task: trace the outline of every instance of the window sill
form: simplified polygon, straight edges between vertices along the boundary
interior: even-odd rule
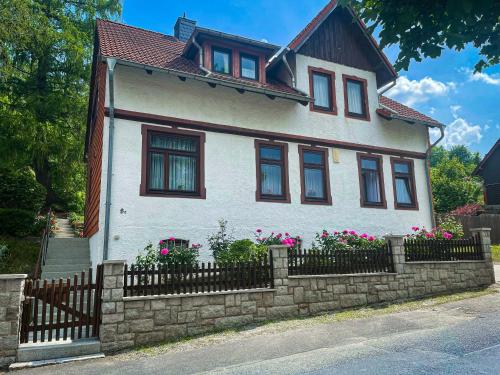
[[[398,206],[396,203],[394,208],[397,210],[403,210],[418,211],[419,209],[419,207],[417,206]]]
[[[310,111],[313,112],[324,114],[333,115],[337,115],[337,109],[335,108],[331,110],[324,108],[320,108],[314,107],[312,103],[311,103],[310,107]]]
[[[256,199],[257,202],[261,202],[276,203],[291,203],[291,201],[290,197],[285,198],[285,199],[267,198],[257,196]]]
[[[175,198],[196,199],[206,199],[206,191],[203,191],[202,194],[192,195],[183,194],[177,193],[158,193],[146,192],[140,191],[140,196],[148,197],[169,198]]]
[[[370,121],[370,116],[361,116],[353,115],[346,113],[345,112],[345,117],[347,118],[359,120],[364,121]]]
[[[301,200],[301,204],[310,205],[321,205],[330,206],[332,205],[332,201],[331,200],[319,201],[303,199]]]
[[[386,203],[380,204],[375,204],[361,203],[361,207],[364,208],[368,208],[383,209],[387,209],[387,205]]]

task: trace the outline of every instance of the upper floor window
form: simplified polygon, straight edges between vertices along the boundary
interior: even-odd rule
[[[367,81],[358,77],[343,75],[344,87],[345,115],[347,117],[357,118],[367,120],[369,120],[368,102],[367,95]]]
[[[253,80],[259,80],[258,69],[258,65],[259,67],[258,61],[259,61],[258,57],[244,54],[240,54],[240,77]]]
[[[261,201],[285,202],[290,203],[290,195],[288,187],[288,165],[287,156],[288,152],[286,144],[274,142],[256,141],[257,187],[257,200]]]
[[[215,47],[212,47],[212,70],[215,72],[225,74],[232,74],[232,50]]]
[[[358,152],[358,162],[360,186],[361,204],[362,207],[373,207],[386,208],[386,203],[384,189],[384,185],[382,167],[382,157],[374,155],[360,154]]]
[[[395,209],[417,209],[418,207],[416,195],[413,162],[414,161],[401,159],[391,158],[395,204]]]
[[[203,150],[204,134],[187,131],[171,130],[165,131],[161,128],[143,126],[143,171],[141,187],[141,195],[164,195],[194,197],[204,197],[203,160]]]
[[[302,188],[301,199],[302,203],[309,204],[331,204],[331,198],[328,165],[328,153],[327,149],[314,147],[303,146],[299,145],[299,149],[301,173],[301,190]]]
[[[309,67],[310,93],[314,100],[311,104],[311,110],[325,113],[336,114],[335,93],[335,73],[323,69],[317,68]]]

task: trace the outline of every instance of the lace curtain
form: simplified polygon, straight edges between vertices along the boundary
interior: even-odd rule
[[[329,86],[329,81],[327,77],[323,75],[313,74],[313,85],[314,105],[317,106],[328,108],[330,107],[329,91],[328,84]]]
[[[348,110],[350,113],[363,114],[363,108],[362,97],[361,88],[362,90],[361,84],[357,83],[358,82],[347,81],[347,86],[348,106]]]

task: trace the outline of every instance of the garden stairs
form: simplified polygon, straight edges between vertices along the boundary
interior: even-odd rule
[[[90,264],[90,252],[88,238],[81,238],[75,237],[74,232],[67,218],[57,218],[57,228],[55,232],[55,236],[49,238],[46,261],[42,268],[42,274],[41,279],[56,280],[60,278],[66,279],[68,277],[72,278],[74,274],[79,274],[83,271],[88,271]]]

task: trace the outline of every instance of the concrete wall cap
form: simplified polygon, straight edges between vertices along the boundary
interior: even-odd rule
[[[107,264],[125,264],[126,262],[126,260],[106,260],[102,262],[102,263],[106,265]]]
[[[491,228],[471,228],[470,231],[491,231]]]
[[[5,280],[22,279],[26,279],[28,275],[26,274],[0,274],[0,280]]]

